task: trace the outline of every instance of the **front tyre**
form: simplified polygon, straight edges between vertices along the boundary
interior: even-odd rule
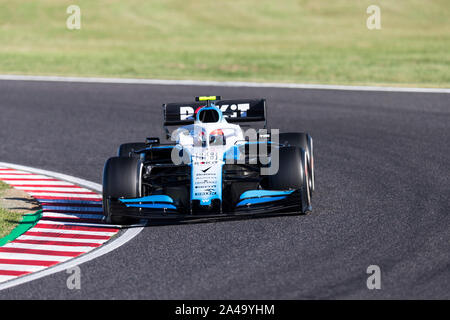
[[[129,157],[112,157],[107,160],[104,167],[103,176],[103,209],[106,220],[107,223],[116,224],[131,224],[136,222],[136,220],[125,216],[121,216],[122,212],[115,212],[111,207],[111,203],[121,197],[130,198],[136,198],[141,197],[141,184],[142,170],[143,166],[141,161],[137,158]]]
[[[309,182],[311,191],[311,195],[315,188],[314,158],[313,141],[311,136],[307,133],[295,132],[290,132],[286,133],[279,133],[279,143],[292,146],[296,146],[305,150],[307,156],[309,172],[308,171],[310,181]]]
[[[293,146],[281,147],[279,150],[279,167],[278,172],[274,175],[269,176],[269,188],[272,190],[278,190],[301,189],[301,212],[304,213],[311,210],[311,192],[308,163],[307,155],[304,149]]]

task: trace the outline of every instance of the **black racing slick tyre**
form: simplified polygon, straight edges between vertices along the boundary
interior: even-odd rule
[[[115,212],[111,207],[111,203],[120,197],[131,198],[137,198],[141,196],[141,182],[143,164],[138,158],[126,157],[112,157],[107,160],[104,167],[103,176],[103,209],[106,220],[107,223],[116,224],[131,224],[137,221],[129,217],[123,216],[123,212]]]
[[[146,143],[135,142],[133,143],[125,143],[119,146],[118,151],[118,153],[117,151],[119,157],[132,157],[139,158],[139,154],[134,153],[133,151],[137,151],[146,148]]]
[[[307,133],[293,132],[287,133],[279,133],[279,143],[285,145],[296,146],[304,149],[307,155],[309,171],[309,174],[311,193],[315,190],[315,184],[314,161],[314,157],[313,140],[311,136]]]
[[[293,146],[281,147],[279,150],[279,165],[278,172],[274,175],[269,176],[269,189],[276,190],[301,189],[301,213],[306,213],[307,211],[311,211],[311,190],[309,184],[310,180],[308,177],[308,163],[306,153],[304,149]]]

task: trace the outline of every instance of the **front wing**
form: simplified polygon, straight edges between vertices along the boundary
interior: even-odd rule
[[[192,214],[183,213],[186,209],[177,208],[168,196],[156,196],[159,200],[151,199],[152,196],[132,199],[120,198],[116,200],[108,199],[111,211],[118,216],[124,216],[143,219],[154,219],[169,220],[173,219],[180,220],[187,220],[209,218],[225,218],[252,216],[266,216],[279,214],[296,213],[301,213],[301,199],[302,193],[300,188],[296,190],[282,191],[282,195],[278,194],[266,195],[260,197],[246,198],[238,202],[232,211],[226,212],[216,212],[200,213],[192,212]]]

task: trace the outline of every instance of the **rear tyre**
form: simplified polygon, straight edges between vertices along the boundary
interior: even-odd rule
[[[113,157],[108,159],[104,166],[103,179],[103,209],[106,220],[107,223],[116,224],[130,224],[134,223],[138,220],[124,216],[120,216],[121,212],[114,212],[111,207],[111,201],[117,201],[118,197],[134,198],[141,197],[141,180],[143,164],[138,158],[126,157]]]
[[[308,176],[308,165],[307,156],[305,150],[294,146],[290,146],[288,147],[281,147],[279,150],[279,167],[278,172],[274,175],[269,176],[269,189],[276,190],[301,189],[301,212],[304,213],[311,210],[311,190],[309,184],[310,180]]]
[[[307,133],[289,132],[291,133],[279,133],[279,143],[292,146],[296,146],[304,149],[307,155],[309,171],[309,177],[310,181],[309,182],[311,190],[311,195],[315,188],[315,184],[314,163],[313,140],[311,136]]]
[[[139,154],[137,154],[131,151],[137,151],[146,148],[146,144],[144,143],[136,142],[134,143],[126,143],[119,146],[118,151],[118,156],[121,157],[130,157],[139,158]]]

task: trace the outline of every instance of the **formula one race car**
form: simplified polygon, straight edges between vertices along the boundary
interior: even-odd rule
[[[279,133],[277,129],[267,130],[265,99],[223,100],[218,96],[196,97],[196,102],[163,104],[165,137],[173,142],[162,144],[159,138],[147,138],[146,142],[126,143],[119,147],[117,157],[109,158],[105,163],[103,175],[103,208],[107,223],[128,224],[139,219],[172,219],[212,218],[287,213],[305,213],[311,210],[311,197],[314,190],[314,171],[313,140],[308,133]],[[256,129],[249,126],[247,122],[264,123],[264,127]]]

